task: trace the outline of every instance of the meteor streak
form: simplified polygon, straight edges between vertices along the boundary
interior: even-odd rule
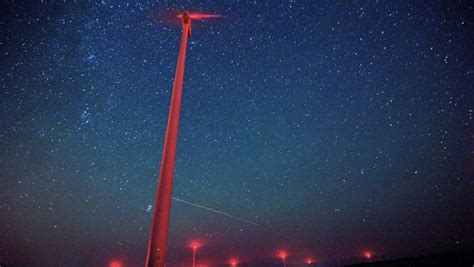
[[[183,200],[179,198],[173,197],[171,197],[173,200],[196,207],[210,211],[216,213],[232,218],[245,223],[259,226],[259,224],[255,222],[238,217],[227,213],[222,211],[217,210],[207,207],[194,203]]]

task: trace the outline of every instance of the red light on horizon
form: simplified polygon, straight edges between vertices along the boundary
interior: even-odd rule
[[[195,250],[199,249],[202,245],[200,242],[195,240],[196,241],[192,241],[189,245],[189,247],[193,249],[194,250]]]
[[[110,262],[109,267],[123,267],[123,266],[122,262],[121,262],[117,260],[114,260]]]
[[[286,258],[288,255],[286,251],[282,250],[278,253],[278,256],[283,259],[287,259]]]
[[[307,258],[306,261],[307,264],[311,264],[315,261],[311,258]]]
[[[238,262],[237,259],[233,258],[230,260],[230,265],[233,267],[237,266]]]
[[[368,259],[371,259],[373,257],[373,253],[372,253],[368,251],[367,251],[365,252],[364,253],[364,257]]]

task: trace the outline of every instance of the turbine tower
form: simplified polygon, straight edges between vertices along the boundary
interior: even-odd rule
[[[190,13],[186,11],[177,17],[182,20],[182,31],[180,47],[179,51],[171,100],[162,156],[157,192],[155,202],[152,222],[147,254],[146,267],[164,267],[166,255],[171,201],[176,152],[180,111],[185,64],[186,51],[188,39],[191,35],[191,20],[195,20],[222,17],[217,15]]]

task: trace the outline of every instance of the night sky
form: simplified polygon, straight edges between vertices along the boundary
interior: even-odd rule
[[[179,201],[172,202],[168,257],[169,266],[189,266],[191,259],[190,241],[197,239],[203,244],[198,253],[198,262],[210,266],[226,263],[231,256],[249,262],[275,257],[279,248],[289,251],[289,263],[297,264],[309,255],[320,261],[361,257],[365,251],[392,258],[473,248],[474,202],[474,2],[470,1],[305,1],[101,1],[13,1],[0,3],[0,264],[16,266],[106,266],[114,259],[129,267],[144,265],[181,29],[176,15],[183,10],[223,14],[227,18],[194,22],[188,48],[173,197],[258,223],[254,225]]]

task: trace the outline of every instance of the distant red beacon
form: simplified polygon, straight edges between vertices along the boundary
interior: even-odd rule
[[[285,259],[288,255],[286,251],[282,250],[280,251],[279,252],[278,256],[283,259]]]
[[[112,260],[109,265],[109,267],[123,267],[123,265],[121,261],[117,260]]]
[[[372,252],[367,251],[365,252],[364,253],[364,257],[368,259],[371,259],[373,256]]]

